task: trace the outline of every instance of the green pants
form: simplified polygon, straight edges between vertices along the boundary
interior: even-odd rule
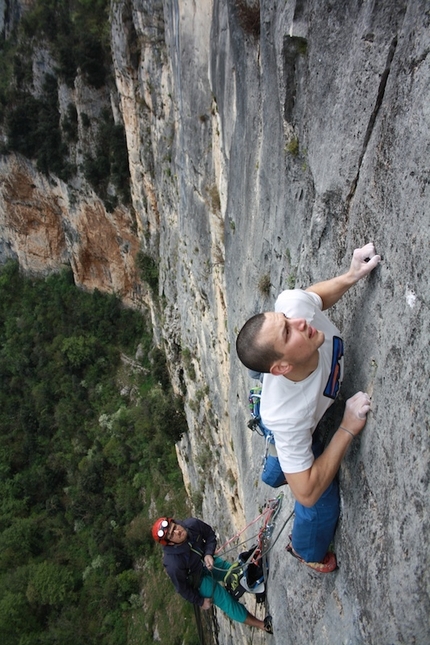
[[[217,556],[214,556],[214,568],[211,572],[206,569],[199,587],[199,592],[202,597],[212,599],[213,604],[220,608],[228,617],[235,621],[243,623],[246,619],[248,615],[246,608],[231,596],[219,582],[223,580],[226,573],[231,565],[227,562]]]

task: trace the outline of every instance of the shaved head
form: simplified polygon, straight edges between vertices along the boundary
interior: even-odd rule
[[[236,349],[240,360],[248,369],[264,373],[269,373],[274,362],[282,357],[282,354],[274,350],[273,346],[261,339],[261,330],[266,319],[265,314],[261,313],[253,316],[243,326],[238,335],[236,342]]]

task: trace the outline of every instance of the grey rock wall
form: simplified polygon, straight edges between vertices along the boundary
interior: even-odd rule
[[[427,281],[429,240],[429,5],[425,2],[261,2],[261,33],[259,39],[243,30],[235,2],[164,2],[164,14],[173,96],[177,112],[173,165],[178,184],[177,218],[165,233],[164,250],[168,253],[170,240],[177,240],[176,255],[164,273],[165,294],[176,293],[176,344],[189,349],[196,376],[186,376],[190,433],[178,448],[187,483],[194,498],[203,493],[202,514],[225,538],[258,513],[258,506],[274,493],[258,481],[262,444],[246,427],[249,378],[234,354],[235,333],[250,314],[271,307],[277,293],[286,286],[304,286],[347,269],[353,249],[371,239],[385,259],[373,276],[346,295],[330,315],[345,333],[347,352],[343,399],[362,388],[372,392],[373,408],[366,429],[350,450],[340,471],[342,514],[336,537],[339,571],[327,577],[316,577],[286,554],[288,525],[272,550],[269,604],[275,620],[274,643],[423,644],[430,642],[429,615],[428,483],[429,479],[429,290]],[[250,631],[229,625],[221,616],[221,644],[250,638]],[[294,503],[286,489],[279,527]],[[270,276],[270,293],[261,287]],[[171,347],[168,325],[163,332]],[[332,415],[341,414],[342,401]]]

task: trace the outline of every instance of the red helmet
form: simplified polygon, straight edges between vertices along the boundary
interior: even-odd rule
[[[169,543],[166,537],[167,532],[170,524],[172,522],[172,518],[162,517],[157,519],[153,525],[152,530],[152,535],[153,539],[163,545],[167,545]]]

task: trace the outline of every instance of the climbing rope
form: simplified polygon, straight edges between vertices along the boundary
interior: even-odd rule
[[[263,517],[271,511],[270,506],[264,510],[253,520],[231,538],[228,540],[216,550],[215,554],[218,555],[220,551],[237,539],[250,527],[257,522]],[[242,543],[242,544],[246,543],[250,538],[249,538]],[[235,549],[236,547],[239,545],[235,545]],[[259,534],[257,533],[255,537]]]
[[[268,563],[267,558],[270,551],[275,545],[286,525],[294,514],[294,512],[291,513],[284,523],[277,535],[275,540],[271,541],[272,536],[275,526],[275,520],[281,508],[283,493],[278,496],[268,501],[264,510],[251,522],[243,529],[217,549],[216,554],[218,554],[226,545],[230,544],[247,530],[251,526],[260,519],[265,518],[258,532],[258,533],[229,549],[224,553],[226,554],[251,541],[258,537],[257,544],[245,561],[234,562],[228,570],[225,577],[225,581],[230,577],[231,580],[236,575],[236,586],[241,578],[245,573],[250,565],[260,566],[259,562],[261,561],[261,566],[266,589],[267,589],[268,571]],[[214,569],[221,570],[215,566]]]
[[[202,613],[198,605],[193,604],[199,642],[199,645],[208,645],[213,642],[217,642],[216,634],[218,633],[219,627],[213,605],[207,612]]]
[[[194,612],[196,623],[199,641],[200,645],[206,645],[205,642],[204,629],[203,631],[202,619],[199,606],[195,604],[193,604]]]

